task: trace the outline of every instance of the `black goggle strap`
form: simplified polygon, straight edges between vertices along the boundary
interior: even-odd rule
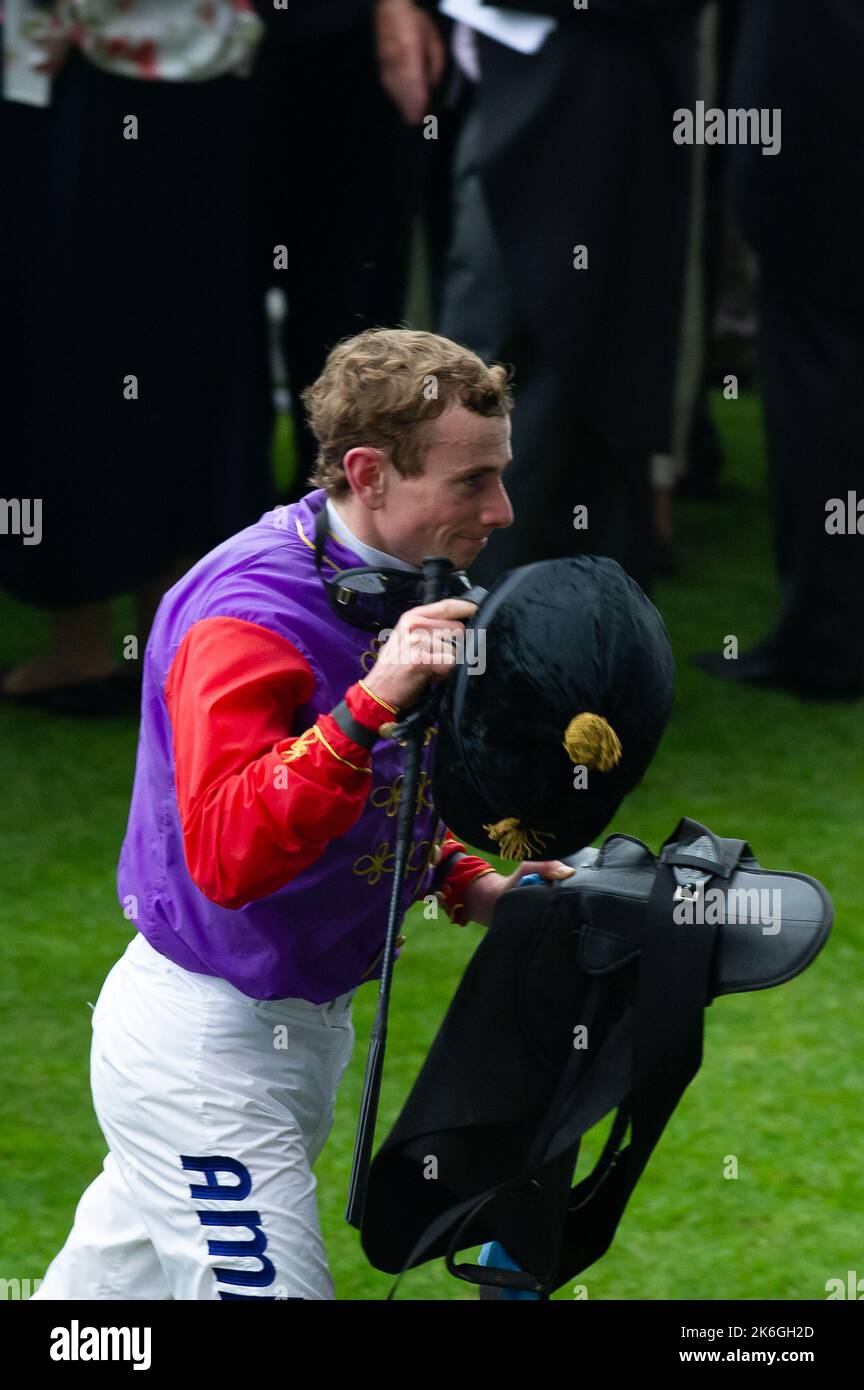
[[[320,571],[322,563],[324,551],[324,545],[327,532],[327,513],[326,504],[321,508],[316,517],[315,524],[315,556],[316,570]]]
[[[384,596],[383,592],[374,593],[360,585],[354,589],[349,585],[340,585],[340,577],[371,576],[380,573],[384,586],[390,588],[390,603],[402,610],[402,603],[406,607],[417,606],[421,601],[423,577],[421,572],[380,569],[370,565],[336,572],[333,576],[321,575],[332,595],[334,587],[343,591],[341,597],[336,600],[340,607],[352,607],[366,603],[377,608]],[[470,579],[464,570],[450,572],[448,579],[448,596],[464,598],[479,605],[488,592],[480,586],[472,586]],[[322,507],[315,519],[315,556],[316,570],[321,571],[327,528],[326,507]],[[415,587],[419,590],[415,600],[410,591]]]
[[[374,575],[379,572],[391,580],[401,578],[402,571],[389,571],[382,567],[368,566],[359,566],[346,569],[335,568],[335,573],[331,576],[324,576],[325,582],[331,585],[338,582],[342,576]],[[320,573],[324,554],[324,547],[327,534],[327,515],[325,506],[317,513],[315,521],[315,558],[316,568]],[[407,588],[413,579],[419,587],[422,583],[422,572],[405,571],[405,582]],[[365,597],[362,586],[357,595]],[[374,598],[379,595],[369,594]]]

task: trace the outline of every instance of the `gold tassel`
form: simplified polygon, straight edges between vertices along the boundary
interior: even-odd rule
[[[593,713],[585,712],[577,715],[570,721],[565,731],[563,745],[574,764],[607,772],[617,765],[622,755],[622,746],[616,733],[603,717]]]
[[[493,842],[499,844],[501,856],[507,859],[523,861],[543,852],[543,840],[551,840],[555,837],[550,834],[533,830],[521,826],[519,819],[510,817],[496,823],[484,825],[483,828]]]

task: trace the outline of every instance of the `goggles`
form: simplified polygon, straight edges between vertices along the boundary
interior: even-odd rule
[[[316,518],[315,547],[316,566],[324,583],[328,601],[334,613],[354,627],[372,633],[394,627],[403,613],[424,603],[423,591],[424,577],[422,570],[414,571],[371,566],[357,567],[339,571],[330,576],[321,571],[327,524],[326,508],[322,507]],[[473,586],[466,572],[451,570],[444,580],[443,598],[466,598],[478,604],[486,591]]]

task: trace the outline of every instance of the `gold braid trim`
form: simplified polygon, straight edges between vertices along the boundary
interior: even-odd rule
[[[339,755],[331,746],[316,723],[297,738],[290,748],[281,754],[282,760],[287,763],[292,762],[309,751],[310,743],[317,738],[333,757],[355,771],[371,775],[372,769],[355,765]]]
[[[574,764],[607,772],[617,765],[622,755],[622,746],[615,731],[602,716],[585,711],[571,719],[564,733],[563,746]]]
[[[357,683],[370,698],[394,715],[398,717],[399,710],[391,704],[375,694],[368,686],[364,679],[360,678]]]
[[[295,516],[295,524],[297,532],[300,538],[310,549],[315,550],[315,546],[313,542],[308,539],[302,529],[299,518]],[[322,556],[324,563],[334,570],[338,572],[340,567],[325,555]],[[338,541],[338,539],[333,532],[328,530],[327,535]]]
[[[352,763],[338,754],[332,747],[321,731],[317,723],[314,727],[318,739],[331,754],[336,759],[355,771],[371,775],[372,769],[358,766]]]

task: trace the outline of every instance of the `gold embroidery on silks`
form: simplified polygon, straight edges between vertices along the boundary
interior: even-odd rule
[[[383,841],[372,855],[364,855],[355,860],[352,873],[366,878],[370,886],[375,886],[385,873],[390,874],[394,872],[395,856],[389,843]],[[438,842],[425,839],[412,844],[407,860],[407,873],[424,872],[432,867],[431,858]],[[418,863],[418,851],[424,851],[419,857]]]
[[[400,803],[404,779],[404,774],[399,774],[390,786],[383,785],[374,789],[370,799],[371,803],[379,809],[384,809],[387,816],[391,817],[396,814]],[[431,781],[429,774],[423,770],[419,777],[418,792],[415,807],[415,814],[419,815],[422,809],[434,810],[432,800],[426,793]]]
[[[290,748],[281,754],[283,761],[287,763],[295,760],[308,752],[311,744],[316,741],[317,736],[315,726],[313,726],[296,739]]]
[[[394,872],[395,857],[391,843],[382,842],[373,855],[363,855],[354,862],[353,873],[366,878],[371,887],[376,885],[385,873],[389,874]],[[390,784],[382,784],[374,788],[370,797],[371,804],[391,818],[398,813],[404,782],[404,773],[399,773]],[[408,856],[407,873],[423,872],[431,867],[430,856],[436,844],[425,839],[412,845]],[[431,795],[431,774],[421,769],[419,777],[415,814],[420,815],[423,810],[435,810]],[[436,725],[426,731],[426,745],[437,731]],[[417,863],[418,849],[425,852],[421,862]],[[443,833],[438,845],[443,841]]]
[[[370,645],[370,649],[366,650],[361,654],[360,660],[364,673],[367,675],[377,660],[381,647],[384,645],[378,636],[374,636],[371,640]]]
[[[371,804],[380,809],[384,809],[387,816],[391,817],[396,814],[401,796],[401,789],[399,785],[401,778],[401,773],[390,786],[383,785],[374,789],[370,797]]]
[[[412,846],[408,861],[408,873],[418,872],[423,873],[429,866],[428,859],[431,852],[433,842],[426,840],[422,840]],[[414,862],[417,852],[425,849],[426,853],[421,857],[421,862],[417,863]]]
[[[384,873],[393,873],[392,865],[388,865],[387,860],[393,860],[393,855],[388,842],[382,842],[378,847],[373,855],[364,855],[355,860],[352,871],[357,875],[366,877],[370,886],[376,885]],[[368,869],[360,866],[364,864],[368,864]]]
[[[339,755],[322,733],[320,726],[316,724],[299,737],[292,746],[281,755],[284,762],[290,763],[309,751],[310,744],[317,739],[333,757],[356,772],[371,776],[372,774],[371,768],[360,767]]]
[[[421,809],[425,808],[430,810],[434,809],[432,799],[426,796],[426,789],[430,786],[431,782],[430,776],[427,772],[423,771],[420,775],[418,790],[418,796],[415,810],[416,814],[420,814]]]

